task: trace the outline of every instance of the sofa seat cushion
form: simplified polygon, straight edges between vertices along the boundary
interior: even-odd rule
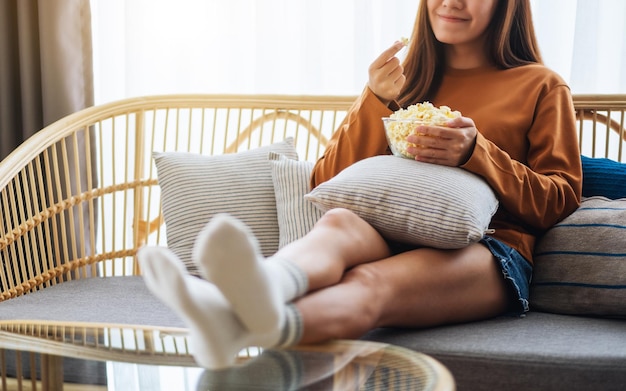
[[[88,278],[66,282],[8,300],[0,302],[0,322],[7,320],[24,320],[66,322],[82,322],[181,328],[186,327],[179,317],[149,291],[141,276],[124,276],[124,277]]]
[[[367,334],[364,339],[398,345],[433,356],[449,368],[455,378],[458,390],[559,390],[589,390],[592,383],[597,390],[622,390],[626,382],[626,322],[622,320],[584,317],[535,312],[531,311],[524,317],[502,317],[476,322],[422,330],[398,329],[377,329]]]

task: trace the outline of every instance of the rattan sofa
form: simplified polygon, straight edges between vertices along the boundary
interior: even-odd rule
[[[84,337],[92,326],[122,329],[130,325],[146,330],[145,341],[153,330],[184,334],[184,325],[144,288],[135,254],[145,244],[166,245],[166,227],[163,221],[157,175],[152,158],[152,151],[181,151],[215,155],[240,152],[293,136],[300,159],[315,161],[356,97],[208,95],[170,95],[128,99],[82,110],[42,129],[0,163],[0,331],[34,335],[49,335],[59,328],[70,327],[82,330],[74,344],[109,351],[114,347]],[[450,368],[460,390],[529,389],[605,390],[626,388],[626,324],[625,320],[576,316],[533,311],[523,318],[502,317],[486,321],[426,330],[374,330],[363,338],[392,343],[432,355]],[[625,95],[578,96],[575,101],[580,128],[581,152],[626,161]],[[133,350],[144,350],[153,356],[167,353],[153,341]],[[185,343],[176,349],[185,352]]]

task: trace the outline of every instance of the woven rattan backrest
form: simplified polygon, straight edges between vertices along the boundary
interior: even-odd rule
[[[581,153],[590,157],[602,157],[626,163],[626,95],[575,95],[574,101],[577,112],[578,126],[578,136],[580,144]]]
[[[139,274],[134,253],[144,244],[166,245],[165,227],[160,211],[160,194],[151,151],[186,151],[205,154],[235,153],[294,136],[300,159],[314,161],[321,155],[329,138],[339,125],[355,97],[193,95],[173,95],[129,99],[83,110],[46,127],[28,140],[0,164],[0,301],[71,279],[99,276],[121,276]],[[603,156],[624,162],[626,96],[579,96],[575,100],[580,120],[581,151],[590,156]]]

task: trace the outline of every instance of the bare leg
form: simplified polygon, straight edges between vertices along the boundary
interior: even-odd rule
[[[260,253],[256,239],[246,225],[229,215],[218,215],[211,220],[197,237],[193,253],[194,260],[207,280],[214,282],[229,302],[234,312],[248,329],[254,332],[267,333],[282,327],[285,320],[285,304],[307,292],[335,284],[340,281],[346,269],[364,262],[369,262],[388,255],[387,244],[374,229],[354,214],[345,210],[336,210],[327,213],[305,238],[290,245],[266,261]],[[297,322],[298,315],[292,314],[292,319]]]
[[[303,320],[303,338],[291,342],[314,343],[336,338],[357,338],[373,328],[383,326],[412,327],[424,327],[442,324],[475,320],[497,315],[506,308],[508,297],[505,281],[495,260],[487,248],[478,243],[459,250],[418,249],[391,257],[386,243],[375,230],[351,212],[339,209],[327,213],[306,237],[288,246],[275,255],[293,262],[305,272],[309,281],[309,293],[296,301],[297,311]],[[250,297],[240,297],[241,301],[257,299],[254,294]],[[271,287],[258,283],[261,290],[269,291]],[[243,242],[243,237],[238,237],[236,244]]]
[[[377,231],[363,220],[350,211],[338,208],[327,211],[305,238],[291,243],[277,252],[276,256],[292,261],[305,271],[309,280],[309,292],[338,283],[343,277],[345,270],[361,264],[389,257],[390,253],[387,244]]]
[[[296,302],[304,321],[304,332],[301,343],[314,343],[336,338],[358,338],[371,329],[378,327],[425,327],[483,319],[500,314],[505,310],[508,302],[508,293],[503,276],[489,250],[479,243],[460,250],[419,249],[382,260],[358,266],[347,272],[343,280],[337,285],[311,293]]]
[[[236,352],[247,346],[275,347],[300,342],[302,329],[300,313],[293,305],[276,300],[275,283],[267,273],[265,261],[259,256],[256,241],[244,225],[229,217],[223,215],[199,235],[193,254],[201,270],[208,278],[219,280],[217,286],[210,282],[189,276],[180,261],[167,248],[149,247],[143,248],[138,254],[146,283],[150,290],[181,317],[188,326],[193,340],[194,356],[201,365],[210,368],[219,368],[231,365]],[[294,256],[295,262],[280,267],[272,266],[275,272],[281,268],[289,271],[282,276],[292,275],[295,266],[312,281],[311,288],[318,290],[341,281],[345,270],[365,262],[370,262],[388,255],[387,245],[375,230],[353,214],[344,210],[338,210],[326,215],[308,236],[276,256]],[[244,283],[245,289],[238,288]]]

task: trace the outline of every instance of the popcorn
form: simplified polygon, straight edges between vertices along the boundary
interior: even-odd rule
[[[443,105],[439,107],[434,106],[431,102],[424,102],[408,106],[406,109],[401,108],[390,115],[390,118],[403,119],[414,119],[423,121],[425,123],[432,125],[441,125],[450,119],[462,117],[460,111],[453,111],[450,107]]]
[[[435,125],[439,126],[443,125],[450,119],[461,117],[460,111],[453,111],[450,107],[446,106],[435,107],[431,102],[424,102],[408,106],[406,109],[400,109],[391,114],[388,118],[383,118],[386,131],[387,139],[393,153],[398,156],[402,156],[414,159],[414,155],[407,152],[407,148],[414,145],[406,140],[407,136],[415,133],[416,126],[421,125]]]
[[[405,37],[401,37],[400,39],[400,43],[401,42],[406,46],[408,46],[409,42],[409,38]]]

